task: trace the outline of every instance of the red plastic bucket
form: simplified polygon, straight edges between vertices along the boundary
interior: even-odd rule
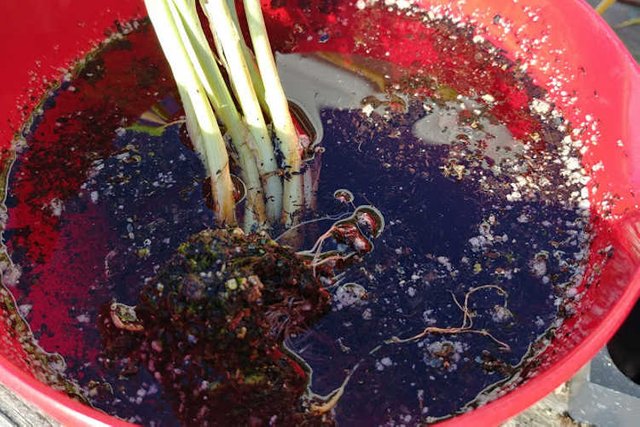
[[[528,74],[547,90],[552,100],[569,120],[582,128],[581,138],[595,141],[583,158],[583,166],[592,173],[591,212],[597,236],[592,243],[589,268],[585,277],[593,279],[584,296],[575,306],[577,314],[564,322],[549,345],[522,372],[520,380],[499,392],[500,397],[481,407],[443,423],[459,425],[494,425],[527,408],[569,378],[602,347],[627,315],[640,293],[640,216],[635,195],[640,189],[640,122],[633,119],[640,116],[640,69],[603,20],[582,0],[524,0],[509,2],[501,0],[469,0],[463,2],[419,1],[426,8],[477,25],[478,34],[505,50],[509,58],[528,64]],[[4,2],[0,8],[5,23],[1,29],[0,52],[5,59],[0,74],[4,87],[0,94],[0,111],[5,119],[0,124],[0,148],[4,150],[10,145],[13,135],[44,93],[48,83],[60,79],[62,70],[97,44],[116,24],[144,16],[143,2],[131,0],[106,0],[99,3],[67,0],[48,1],[24,0],[20,2]],[[0,382],[66,425],[124,424],[118,420],[79,404],[36,380],[19,360],[20,350],[17,343],[0,348]],[[293,23],[304,19],[306,24],[340,31],[342,35],[324,46],[326,50],[348,50],[354,36],[348,28],[340,28],[340,16],[355,7],[330,2],[310,3],[303,14],[297,1],[286,6],[267,3],[267,20],[273,33],[281,37],[290,32]],[[412,59],[406,45],[397,40],[413,29],[397,25],[394,33],[381,34],[379,49],[373,49],[372,56],[383,55],[398,63]],[[7,338],[11,333],[0,324],[0,337]],[[502,25],[495,25],[494,20],[499,14]]]

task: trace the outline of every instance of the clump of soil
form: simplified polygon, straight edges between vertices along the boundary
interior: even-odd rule
[[[279,425],[331,425],[332,420],[308,410],[309,403],[304,399],[310,374],[282,344],[289,333],[304,329],[329,310],[329,296],[311,267],[289,247],[279,245],[266,234],[245,234],[239,229],[203,230],[181,245],[174,256],[141,291],[139,304],[128,313],[124,304],[112,303],[101,319],[107,352],[118,357],[129,357],[131,367],[137,364],[150,372],[160,381],[180,420],[186,424],[209,425],[269,425],[275,422]]]

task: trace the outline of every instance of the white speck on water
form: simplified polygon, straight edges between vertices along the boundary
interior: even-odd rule
[[[62,200],[55,198],[50,201],[49,206],[52,215],[58,217],[60,217],[64,209],[64,205],[62,201]]]
[[[156,384],[151,384],[149,387],[148,391],[147,389],[147,395],[150,395],[158,393],[159,390]]]
[[[522,194],[518,191],[513,191],[513,192],[507,195],[506,198],[507,200],[511,202],[514,201],[520,201],[522,198]]]
[[[492,313],[492,320],[498,323],[501,323],[506,321],[513,317],[512,313],[509,309],[505,307],[500,305],[496,305]]]
[[[366,104],[362,109],[363,114],[365,114],[369,118],[374,110],[374,107],[370,104]]]
[[[481,99],[488,103],[492,103],[495,102],[495,98],[490,94],[486,94],[482,96]]]
[[[76,319],[79,323],[89,323],[90,321],[91,320],[89,315],[87,314],[81,314],[77,316]]]
[[[576,296],[578,292],[577,287],[571,287],[566,290],[566,297],[568,298],[572,298]]]
[[[2,279],[2,283],[7,286],[16,286],[22,274],[21,268],[11,262],[2,261],[0,264],[0,270]]]
[[[588,200],[580,200],[578,204],[578,208],[584,210],[588,210],[590,207],[590,201]]]
[[[433,313],[434,309],[431,309],[424,311],[422,315],[424,323],[427,325],[433,325],[437,323],[437,319],[433,317],[431,317]]]
[[[550,112],[551,108],[550,104],[542,100],[538,99],[534,99],[531,103],[531,110],[539,114],[546,114]]]
[[[450,272],[453,270],[453,267],[450,261],[447,257],[442,256],[438,256],[440,257],[437,257],[437,261],[442,265]]]
[[[376,369],[379,371],[383,371],[384,369],[393,365],[392,361],[389,357],[385,357],[378,361],[376,361]]]
[[[566,160],[565,164],[566,168],[571,171],[575,170],[579,170],[581,167],[580,161],[578,158],[572,157]]]
[[[366,291],[364,287],[358,284],[354,283],[346,283],[338,288],[335,295],[336,309],[340,310],[344,308],[356,305],[361,304],[366,296]]]
[[[18,306],[18,309],[22,317],[27,317],[33,307],[33,305],[29,304],[22,304]]]
[[[536,255],[530,264],[531,272],[537,277],[541,278],[546,275],[547,271],[547,258],[543,256]]]

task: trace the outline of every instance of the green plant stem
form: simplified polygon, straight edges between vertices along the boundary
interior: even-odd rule
[[[233,186],[229,170],[229,162],[225,144],[210,104],[194,70],[186,50],[180,42],[180,35],[172,16],[170,7],[166,0],[144,0],[149,15],[164,53],[169,63],[183,103],[186,115],[187,129],[196,149],[201,153],[206,167],[211,175],[211,187],[214,200],[214,211],[218,222],[222,224],[235,224],[235,202],[233,196]]]
[[[253,85],[261,107],[264,113],[270,117],[270,113],[268,109],[268,105],[265,99],[265,91],[255,59],[252,52],[247,45],[243,37],[241,37],[242,53],[246,62]],[[220,40],[216,32],[212,30],[213,39],[216,51],[221,62],[229,74],[231,73],[222,48]],[[225,0],[234,22],[236,28],[241,32],[239,20],[235,6],[235,0]],[[231,86],[237,98],[238,93],[232,80]],[[206,10],[203,5],[203,10],[205,10],[205,14],[210,23],[214,21],[210,19]]]
[[[248,67],[250,76],[259,101],[264,113],[271,117],[269,106],[269,104],[266,100],[266,94],[264,84],[257,65],[256,59],[244,40],[244,37],[241,37],[243,54]],[[240,29],[241,28],[235,4],[235,0],[226,0],[229,9],[235,24],[236,28]]]
[[[621,29],[626,28],[631,26],[640,25],[640,17],[635,17],[637,18],[632,18],[624,21],[614,26],[614,28],[619,29]]]
[[[237,97],[246,123],[255,140],[258,157],[257,162],[265,191],[267,216],[271,222],[275,222],[279,219],[282,208],[282,184],[278,172],[278,167],[270,135],[258,100],[242,50],[242,41],[238,28],[234,25],[230,10],[224,0],[209,0],[202,3],[203,8],[207,13],[212,31],[217,35],[230,70],[229,77],[232,81],[237,92]]]
[[[280,81],[270,43],[267,35],[266,28],[259,0],[243,0],[254,52],[265,89],[265,93],[271,114],[274,132],[280,143],[280,148],[284,158],[283,168],[285,172],[283,203],[283,221],[286,226],[291,226],[298,221],[299,213],[304,206],[302,186],[301,165],[301,149],[298,139],[298,135],[292,120],[287,99]]]
[[[597,13],[602,14],[612,6],[616,1],[617,0],[602,0],[596,7],[595,9]]]
[[[244,229],[249,230],[255,226],[261,227],[267,224],[263,191],[254,153],[252,149],[251,136],[236,107],[198,19],[195,0],[172,0],[171,10],[175,20],[183,23],[178,28],[183,44],[186,48],[196,72],[217,115],[224,125],[231,139],[233,147],[237,154],[238,163],[241,170],[241,177],[247,189],[245,208]]]

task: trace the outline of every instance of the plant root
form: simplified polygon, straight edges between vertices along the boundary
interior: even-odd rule
[[[495,285],[483,285],[469,289],[465,294],[464,303],[460,304],[456,297],[452,294],[453,301],[463,313],[463,318],[461,326],[457,327],[443,327],[431,326],[425,328],[419,333],[407,338],[401,338],[394,336],[386,340],[384,344],[402,344],[416,341],[432,334],[446,335],[465,334],[475,334],[488,337],[498,345],[500,350],[505,351],[511,351],[511,347],[506,343],[498,339],[485,329],[473,329],[473,314],[469,307],[469,301],[471,296],[481,290],[492,289],[505,298],[503,307],[507,309],[507,294],[505,290],[499,286]]]

